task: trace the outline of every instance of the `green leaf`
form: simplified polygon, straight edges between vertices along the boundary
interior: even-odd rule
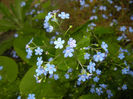
[[[2,3],[0,3],[0,12],[6,17],[11,18],[12,15],[11,14],[9,9]]]
[[[113,29],[109,27],[107,27],[99,26],[95,28],[94,33],[98,35],[101,35],[106,34],[106,35],[114,33]]]
[[[4,56],[0,56],[0,65],[3,66],[2,74],[2,78],[5,80],[10,81],[8,82],[12,82],[16,79],[18,72],[18,68],[16,62],[10,58]]]
[[[46,9],[47,8],[50,6],[51,2],[51,0],[47,0],[42,6],[42,8]]]
[[[83,95],[78,98],[81,99],[103,99],[99,97],[101,96],[90,94],[86,95]]]
[[[8,39],[1,42],[0,45],[0,55],[1,55],[8,49],[12,47],[13,43],[13,38],[12,37]]]
[[[25,75],[20,84],[20,93],[21,91],[22,95],[26,95],[30,93],[34,93],[35,94],[37,99],[42,99],[42,97],[49,98],[47,97],[51,98],[55,98],[56,96],[56,98],[64,96],[64,95],[66,91],[65,87],[58,81],[53,80],[48,78],[47,79],[45,82],[40,83],[36,83],[35,76],[34,78],[35,70],[37,68],[33,67],[25,74]]]
[[[70,36],[74,38],[78,41],[80,41],[83,36],[87,36],[90,37],[90,33],[88,32],[87,31],[88,24],[92,21],[87,21],[86,23],[81,26],[77,28],[72,32],[70,34],[72,35]]]
[[[47,13],[45,12],[37,14],[34,18],[33,16],[33,20],[38,19],[44,19]]]
[[[88,47],[90,44],[90,37],[86,37],[82,38],[77,44],[77,47],[75,48],[79,48]]]
[[[12,29],[12,30],[16,28],[16,27],[13,22],[10,21],[5,19],[1,19],[0,22],[0,30],[1,32],[5,32]]]

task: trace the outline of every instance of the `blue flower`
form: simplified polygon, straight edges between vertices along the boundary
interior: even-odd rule
[[[49,78],[52,78],[53,76],[53,74],[51,74],[50,73]]]
[[[125,55],[124,57],[124,53],[120,53],[118,56],[118,58],[122,60],[123,58],[124,60]]]
[[[133,28],[131,27],[129,27],[129,32],[133,33]]]
[[[101,47],[107,52],[108,52],[108,48],[107,50],[108,46],[105,42],[102,42]]]
[[[35,48],[35,55],[42,55],[43,49],[42,49],[39,47],[38,46],[36,50]]]
[[[91,93],[95,93],[95,89],[93,88],[91,88],[90,91]]]
[[[105,84],[99,84],[100,87],[105,88],[108,86]]]
[[[3,68],[3,66],[0,66],[0,72]]]
[[[77,85],[80,85],[82,83],[79,81],[77,81]]]
[[[70,73],[73,71],[72,67],[71,69],[70,67],[67,72]]]
[[[54,79],[56,80],[60,79],[59,78],[58,74],[54,74]]]
[[[130,69],[129,67],[127,68],[122,69],[122,74],[128,74],[128,73]]]
[[[108,17],[104,14],[102,14],[102,16],[104,19],[108,19]]]
[[[130,18],[133,22],[133,14]]]
[[[80,0],[80,4],[81,6],[85,5],[85,0]]]
[[[85,74],[81,75],[79,75],[78,81],[81,82],[81,81],[85,82],[88,78],[89,77]]]
[[[115,7],[117,11],[119,11],[123,8],[120,6],[115,5],[114,7]]]
[[[63,48],[63,44],[66,42],[63,40],[60,39],[62,38],[58,38],[57,41],[54,41],[55,46],[56,44],[55,48],[57,49],[58,48],[62,49]]]
[[[132,76],[133,76],[133,71],[129,71],[128,74]]]
[[[67,74],[64,75],[66,79],[69,79],[69,74],[65,73]]]
[[[93,19],[97,20],[99,18],[96,16],[92,16],[91,15],[90,20],[95,20]]]
[[[58,17],[60,17],[62,19],[69,19],[69,15],[70,16],[68,13],[62,12],[59,14],[58,13]]]
[[[99,80],[99,78],[97,76],[93,78],[94,83],[95,82],[98,82]]]
[[[27,99],[35,99],[35,94],[29,94]]]
[[[46,32],[52,32],[53,30],[53,25],[52,27],[51,25],[47,27]]]
[[[49,62],[53,60],[52,56],[51,58],[48,59]]]
[[[18,96],[17,99],[21,99],[21,96]]]
[[[98,62],[99,60],[100,62],[104,60],[105,54],[106,53],[97,52],[97,54],[93,56],[94,61]]]
[[[125,32],[127,28],[125,27],[127,26],[121,26],[120,29],[121,32]]]
[[[25,0],[24,2],[23,0],[20,5],[22,7],[24,7],[26,4]]]
[[[47,65],[46,63],[46,68],[44,69],[48,72],[50,73],[48,74],[54,74],[52,73],[57,71],[56,70],[55,65],[51,65],[48,63]]]
[[[111,0],[106,0],[111,4],[114,2]]]
[[[2,80],[2,76],[0,74],[0,80]]]
[[[95,72],[95,66],[96,64],[92,62],[90,62],[88,66],[87,67],[87,68],[91,74],[94,70]]]
[[[47,73],[46,72],[42,67],[38,67],[36,70],[37,76],[39,76],[43,74],[45,73],[43,72]]]
[[[19,36],[18,33],[15,33],[14,36],[16,38]]]
[[[69,38],[68,45],[72,48],[76,47],[76,40],[72,39],[74,38]]]
[[[26,50],[27,54],[26,58],[29,59],[31,58],[33,51],[29,48],[27,49]]]
[[[84,59],[89,59],[90,55],[91,54],[86,53],[85,52]]]
[[[97,75],[101,75],[101,70],[97,69],[96,72]]]
[[[72,57],[73,55],[72,51],[73,53],[74,51],[75,50],[70,47],[68,47],[62,52],[64,53],[64,57]]]
[[[108,94],[108,98],[111,98],[113,95],[111,91],[112,90],[107,90],[106,93]]]
[[[106,6],[101,6],[100,5],[99,10],[104,11],[106,11],[107,7],[106,9]]]
[[[37,61],[36,65],[39,67],[41,66],[43,62],[42,57],[37,57]]]
[[[100,95],[103,93],[102,88],[96,88],[96,92],[99,96]]]
[[[122,90],[127,90],[127,85],[125,83],[122,87]]]

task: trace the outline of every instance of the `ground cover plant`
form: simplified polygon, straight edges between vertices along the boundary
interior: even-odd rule
[[[14,1],[9,8],[2,3],[0,3],[0,10],[1,14],[0,25],[0,34],[1,32],[0,41],[1,39],[0,48],[0,98],[11,99],[80,99],[105,99],[109,98],[118,99],[132,99],[133,85],[133,60],[132,40],[133,26],[133,12],[131,12],[132,8],[133,2],[132,0],[125,1],[105,0],[67,0],[62,2],[63,4],[57,4],[62,1],[42,0],[38,1],[30,0],[23,1],[19,0],[14,0]],[[89,8],[88,13],[85,11]],[[67,6],[63,8],[64,4]],[[77,16],[79,21],[77,23]],[[89,12],[91,14],[87,16]],[[80,19],[84,21],[82,23]]]

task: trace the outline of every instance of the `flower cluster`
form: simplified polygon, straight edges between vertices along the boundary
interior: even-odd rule
[[[47,16],[45,18],[43,26],[46,30],[46,32],[52,32],[54,28],[50,23],[52,21],[58,24],[59,24],[58,21],[57,17],[56,16],[57,12],[60,12],[57,10],[52,11],[54,12],[49,12]],[[70,16],[68,13],[62,12],[59,14],[58,13],[58,17],[60,17],[62,19],[69,19],[69,15]]]

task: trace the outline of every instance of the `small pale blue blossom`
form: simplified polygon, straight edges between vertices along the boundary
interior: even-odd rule
[[[70,47],[68,47],[62,52],[64,53],[64,57],[72,57],[73,55],[72,51],[73,53],[74,51],[75,50]]]
[[[70,67],[67,72],[70,73],[73,71],[72,67],[71,69]]]
[[[78,81],[81,82],[81,81],[85,82],[89,77],[85,74],[81,75],[79,75]]]
[[[106,89],[107,85],[105,84],[99,84],[99,86]]]
[[[97,76],[93,78],[94,83],[95,82],[98,82],[99,80],[99,78]]]
[[[0,72],[3,68],[3,66],[0,66]]]
[[[122,74],[128,74],[128,73],[130,69],[129,67],[127,68],[122,69]]]
[[[118,56],[118,58],[122,60],[123,59],[125,58],[124,53],[120,53]]]
[[[121,26],[120,29],[121,32],[125,32],[127,28],[125,27],[127,26]]]
[[[66,79],[69,79],[69,74],[65,73],[67,74],[64,75]]]
[[[69,19],[69,15],[70,16],[68,13],[62,12],[59,14],[58,13],[58,17],[60,17],[62,19]]]
[[[86,53],[85,52],[84,59],[89,59],[90,58],[90,54]]]
[[[29,48],[27,49],[26,50],[27,54],[26,58],[29,59],[31,58],[33,51]]]
[[[24,2],[23,0],[20,5],[22,7],[24,7],[26,4],[25,0]]]
[[[41,66],[43,62],[42,57],[37,57],[37,61],[36,65],[39,67]]]
[[[56,70],[55,65],[52,65],[48,63],[47,65],[46,63],[46,68],[44,69],[48,72],[50,73],[48,74],[54,74],[52,73],[57,71]]]
[[[93,56],[94,61],[96,61],[96,62],[100,61],[100,62],[104,60],[105,56],[105,53],[97,52],[97,54]]]
[[[122,87],[122,90],[127,90],[127,85],[125,83]]]
[[[111,98],[113,95],[111,91],[112,90],[107,90],[106,93],[108,94],[108,98]]]
[[[66,42],[60,38],[58,38],[55,42],[54,40],[55,48],[58,49],[58,48],[61,49],[63,48],[63,44]]]
[[[96,64],[92,62],[91,61],[87,67],[87,71],[88,69],[90,73],[94,72],[95,70],[95,66]]]
[[[95,89],[93,88],[91,88],[90,91],[91,93],[95,93]]]
[[[133,33],[133,28],[131,27],[129,27],[129,32],[132,33]]]
[[[0,74],[0,80],[2,80],[2,76]]]
[[[40,67],[37,68],[36,71],[37,74],[35,75],[39,76],[45,73],[48,73],[43,69],[44,68],[40,66]]]
[[[107,52],[108,52],[108,48],[107,50],[108,46],[105,42],[102,42],[101,47]]]
[[[54,74],[54,79],[56,80],[60,79],[59,78],[58,74]]]
[[[101,70],[97,69],[96,72],[97,75],[101,75]]]
[[[103,93],[102,88],[96,88],[96,92],[99,96]]]
[[[72,48],[76,47],[76,40],[72,39],[74,38],[69,38],[68,45]]]
[[[29,94],[27,99],[35,99],[35,94]]]
[[[42,55],[43,49],[42,49],[39,47],[38,46],[36,50],[35,48],[35,55]]]
[[[130,18],[133,22],[133,14]]]

